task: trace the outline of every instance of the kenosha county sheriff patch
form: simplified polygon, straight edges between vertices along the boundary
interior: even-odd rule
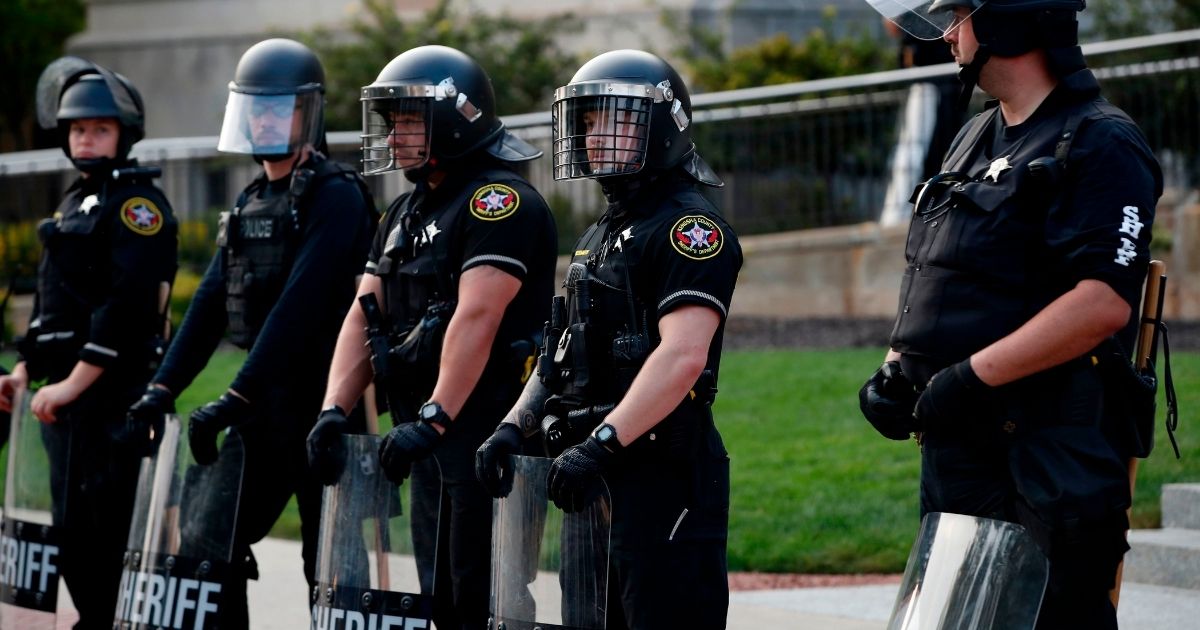
[[[500,220],[511,216],[518,208],[520,201],[518,193],[513,188],[500,184],[491,183],[479,188],[472,197],[470,204],[470,210],[473,215],[481,220],[490,221]]]
[[[723,248],[724,236],[719,226],[709,218],[702,216],[685,216],[675,223],[671,230],[670,240],[676,251],[692,259],[701,260],[713,257]]]
[[[163,223],[163,214],[152,201],[143,197],[133,197],[124,202],[120,210],[120,217],[122,221],[129,229],[138,234],[148,236],[156,234],[161,230]]]

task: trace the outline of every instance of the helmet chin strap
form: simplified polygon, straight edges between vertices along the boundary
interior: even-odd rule
[[[990,48],[985,45],[980,45],[970,63],[959,66],[958,78],[962,85],[958,100],[958,107],[960,111],[967,111],[974,90],[978,83],[983,67],[992,56]]]

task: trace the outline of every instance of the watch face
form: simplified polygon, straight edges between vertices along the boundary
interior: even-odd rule
[[[435,403],[425,403],[420,410],[420,416],[425,420],[431,420],[435,418],[440,411],[440,407]]]
[[[612,427],[607,425],[602,425],[597,431],[596,436],[598,440],[602,442],[606,441],[610,439],[614,436],[615,432]]]

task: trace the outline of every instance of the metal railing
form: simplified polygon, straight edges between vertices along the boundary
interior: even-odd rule
[[[924,157],[897,152],[897,141],[913,126],[955,132],[963,120],[954,111],[930,106],[913,118],[914,85],[934,85],[943,99],[956,90],[954,64],[934,66],[697,95],[693,98],[695,140],[700,152],[727,184],[712,193],[732,224],[743,234],[855,223],[879,218],[889,194],[904,193],[902,183],[914,178],[918,164],[910,164],[907,179],[899,175],[898,163]],[[1200,61],[1200,29],[1086,45],[1083,51],[1102,83],[1104,95],[1137,120],[1164,167],[1168,190],[1190,192],[1200,180]],[[145,139],[132,153],[144,162],[164,166],[163,187],[181,217],[197,217],[214,208],[229,205],[258,169],[250,160],[216,153],[216,137]],[[57,201],[71,168],[60,149],[0,154],[0,219],[44,217]],[[576,234],[604,208],[598,187],[588,182],[554,182],[546,157],[531,164],[527,175],[554,208],[562,234]],[[504,118],[509,129],[550,153],[550,119],[547,111]],[[335,132],[328,137],[335,157],[357,163],[358,132]],[[394,174],[369,179],[381,206],[408,186],[401,176]],[[977,92],[974,107],[978,111],[984,98]]]

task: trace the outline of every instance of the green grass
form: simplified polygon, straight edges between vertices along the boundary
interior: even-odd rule
[[[883,349],[728,352],[723,359],[720,394],[714,410],[732,460],[732,506],[729,547],[730,570],[849,573],[902,571],[918,525],[919,452],[914,442],[892,442],[877,435],[858,412],[856,391],[883,357]],[[1184,459],[1175,460],[1161,423],[1164,410],[1159,409],[1156,452],[1140,464],[1133,516],[1134,527],[1157,527],[1161,521],[1160,490],[1163,483],[1200,481],[1200,354],[1177,352],[1172,359],[1181,413],[1179,440]],[[182,414],[218,396],[227,386],[245,355],[238,352],[220,352],[179,400]],[[299,538],[299,518],[293,500],[270,535]]]

